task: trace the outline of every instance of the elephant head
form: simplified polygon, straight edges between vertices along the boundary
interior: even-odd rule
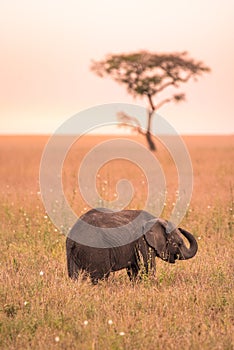
[[[170,263],[175,263],[175,260],[186,260],[194,257],[197,251],[198,247],[196,240],[192,234],[180,228],[177,229],[172,223],[165,220],[159,219],[154,219],[147,222],[144,226],[144,237],[148,245],[155,250],[157,256],[161,258],[161,259]],[[188,249],[181,236],[181,233],[188,241],[190,245]]]

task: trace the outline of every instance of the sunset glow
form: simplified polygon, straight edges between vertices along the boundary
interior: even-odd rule
[[[0,133],[51,133],[65,120],[79,111],[97,105],[114,102],[127,103],[134,103],[146,106],[146,101],[134,99],[128,95],[124,88],[107,78],[101,80],[90,71],[91,60],[101,59],[108,53],[130,52],[142,49],[158,52],[188,51],[195,59],[204,61],[212,70],[211,74],[202,76],[197,82],[192,81],[180,89],[187,94],[187,101],[178,105],[170,104],[163,107],[159,112],[165,118],[181,133],[224,133],[229,134],[234,132],[234,125],[232,112],[234,108],[234,72],[233,68],[234,56],[234,27],[233,23],[234,3],[230,0],[219,1],[201,0],[189,2],[185,0],[172,1],[168,0],[159,2],[154,0],[138,1],[133,0],[113,2],[107,0],[95,1],[37,1],[25,0],[19,1],[11,0],[2,2],[0,15],[1,27],[0,35],[1,45],[0,65],[1,69],[0,90]]]

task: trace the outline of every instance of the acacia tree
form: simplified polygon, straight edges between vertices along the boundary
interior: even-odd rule
[[[185,99],[185,93],[175,93],[170,95],[170,97],[159,100],[155,98],[165,89],[170,87],[179,88],[182,83],[188,82],[190,78],[195,78],[205,72],[209,72],[210,68],[206,66],[200,61],[196,61],[188,56],[187,52],[175,53],[153,53],[146,51],[141,51],[137,52],[124,54],[113,54],[107,55],[105,59],[100,61],[92,61],[91,70],[101,77],[109,76],[117,82],[123,85],[127,88],[128,93],[135,97],[147,98],[148,106],[148,119],[146,132],[144,132],[139,122],[135,117],[129,116],[122,112],[119,116],[123,123],[130,124],[146,136],[150,150],[155,150],[156,148],[151,136],[152,117],[156,111],[165,104],[173,101],[179,102]]]

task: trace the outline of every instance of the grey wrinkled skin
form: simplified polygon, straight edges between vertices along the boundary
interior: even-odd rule
[[[78,219],[92,225],[92,234],[94,233],[93,227],[111,228],[118,227],[121,235],[121,229],[124,225],[129,224],[127,234],[131,235],[132,241],[127,244],[109,248],[100,248],[92,247],[79,243],[79,235],[85,232],[78,232],[83,228],[76,223],[70,231],[66,240],[66,247],[68,274],[70,278],[77,279],[80,272],[84,272],[91,277],[92,282],[96,284],[98,280],[108,278],[111,272],[126,269],[130,280],[135,280],[142,264],[147,275],[151,270],[154,275],[156,272],[156,267],[155,258],[158,257],[170,263],[175,263],[176,259],[185,260],[192,258],[196,253],[198,248],[196,240],[192,234],[180,228],[178,229],[171,223],[160,218],[156,218],[148,212],[137,210],[125,210],[118,212],[113,212],[109,210],[101,209],[102,210],[92,209]],[[142,235],[134,240],[134,219],[141,213],[142,229]],[[181,236],[185,236],[189,243],[188,249]]]

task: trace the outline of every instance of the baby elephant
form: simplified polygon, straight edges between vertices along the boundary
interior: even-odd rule
[[[192,234],[180,228],[178,229],[171,223],[160,218],[156,218],[148,212],[139,210],[124,210],[119,212],[115,212],[105,209],[92,209],[82,216],[78,220],[70,231],[66,240],[66,248],[68,272],[68,276],[76,280],[80,271],[86,272],[90,277],[95,285],[99,279],[108,278],[110,272],[116,271],[126,268],[130,280],[135,279],[142,265],[146,274],[151,270],[154,274],[156,271],[155,256],[170,263],[175,263],[175,260],[186,260],[194,257],[197,251],[198,247],[196,240]],[[183,240],[181,234],[188,240],[189,245],[188,249]]]

